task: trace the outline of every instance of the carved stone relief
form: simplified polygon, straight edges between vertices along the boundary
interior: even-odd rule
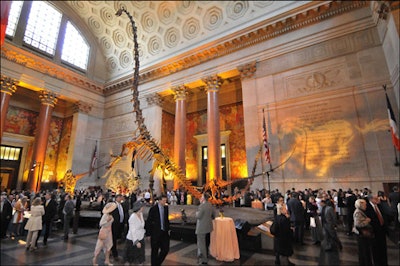
[[[320,92],[326,90],[335,88],[344,83],[348,80],[347,76],[344,72],[346,71],[346,64],[340,64],[335,66],[324,69],[316,69],[310,72],[302,73],[286,78],[285,82],[286,84],[287,97],[290,98],[297,97]]]

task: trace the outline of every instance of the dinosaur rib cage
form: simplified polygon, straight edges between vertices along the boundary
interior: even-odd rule
[[[124,11],[128,16],[132,25],[134,48],[134,58],[135,64],[131,91],[132,93],[133,112],[135,113],[135,121],[138,127],[139,132],[139,136],[135,137],[132,141],[124,144],[120,155],[110,164],[109,169],[123,156],[127,155],[126,149],[132,150],[132,151],[136,149],[136,155],[134,156],[143,160],[150,161],[154,159],[152,170],[150,172],[151,176],[154,176],[155,170],[160,169],[165,174],[167,170],[174,180],[176,180],[192,195],[199,200],[202,194],[196,187],[192,186],[191,181],[186,179],[185,175],[182,171],[162,150],[160,146],[154,138],[152,137],[145,124],[143,115],[140,106],[138,86],[139,84],[139,68],[140,64],[137,37],[137,29],[134,21],[131,15],[122,7],[115,15],[120,16]],[[221,204],[225,202],[232,202],[235,198],[235,196],[226,198],[223,200],[216,198],[215,195],[220,193],[221,189],[244,179],[242,178],[228,181],[220,180],[220,179],[208,181],[202,190],[204,191],[211,190],[211,198],[208,200],[213,204]],[[248,182],[245,189],[247,189],[252,183],[253,178],[260,175],[254,175],[257,164],[261,154],[261,147],[255,161],[251,177],[247,178]]]
[[[178,180],[181,185],[196,198],[200,199],[201,193],[191,184],[190,180],[187,180],[185,175],[181,170],[161,149],[159,145],[149,132],[144,122],[144,118],[140,107],[138,86],[139,82],[139,65],[140,67],[137,37],[137,29],[134,20],[127,10],[121,8],[117,13],[117,15],[121,15],[124,11],[128,16],[132,25],[134,48],[134,59],[135,63],[134,72],[134,76],[131,90],[132,94],[133,110],[135,114],[135,121],[138,127],[140,134],[137,140],[126,144],[124,144],[125,148],[133,149],[134,148],[138,148],[138,156],[142,159],[148,160],[155,159],[151,173],[152,177],[157,168],[161,169],[165,173],[166,169],[173,176],[174,180]]]

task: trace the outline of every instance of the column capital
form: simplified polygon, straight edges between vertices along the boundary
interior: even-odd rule
[[[53,107],[55,106],[58,100],[56,94],[48,90],[42,90],[39,92],[39,96],[42,105],[47,105]]]
[[[174,99],[175,101],[182,100],[186,100],[186,98],[188,94],[187,87],[185,85],[182,85],[178,86],[174,86],[170,89],[173,91]]]
[[[91,104],[85,103],[87,102],[77,101],[79,102],[75,102],[73,106],[73,113],[83,113],[88,114],[91,110],[93,105]]]
[[[205,88],[206,92],[215,91],[213,92],[218,92],[222,84],[223,80],[222,78],[217,75],[213,75],[206,77],[201,80],[206,84]]]
[[[250,63],[238,66],[237,69],[239,70],[241,77],[242,81],[244,79],[252,78],[254,75],[257,69],[256,65],[256,61]]]
[[[162,107],[163,101],[162,97],[159,94],[155,93],[146,97],[147,103],[150,106],[157,105],[161,107]]]
[[[1,92],[3,92],[7,94],[12,95],[17,89],[16,85],[18,82],[18,80],[11,78],[2,74],[1,75],[1,81],[0,79],[1,87]]]

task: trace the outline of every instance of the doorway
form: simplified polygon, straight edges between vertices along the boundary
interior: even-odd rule
[[[202,183],[200,184],[206,184],[207,178],[207,163],[208,165],[207,156],[207,146],[202,146],[201,163]],[[221,144],[221,178],[226,181],[227,179],[227,165],[226,156],[226,146],[225,144]]]
[[[22,151],[22,147],[19,147],[2,145],[0,147],[0,177],[1,175],[0,181],[1,181],[0,185],[1,191],[7,190],[16,189],[17,185],[19,169],[21,160]]]

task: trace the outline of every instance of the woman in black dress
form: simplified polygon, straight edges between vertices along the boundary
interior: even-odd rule
[[[274,222],[275,223],[274,242],[274,250],[277,255],[279,255],[279,260],[276,260],[275,263],[277,265],[294,265],[294,263],[290,262],[288,258],[293,254],[292,240],[293,236],[293,231],[291,230],[290,223],[289,215],[285,204],[279,204],[275,207],[277,207],[277,215]]]

